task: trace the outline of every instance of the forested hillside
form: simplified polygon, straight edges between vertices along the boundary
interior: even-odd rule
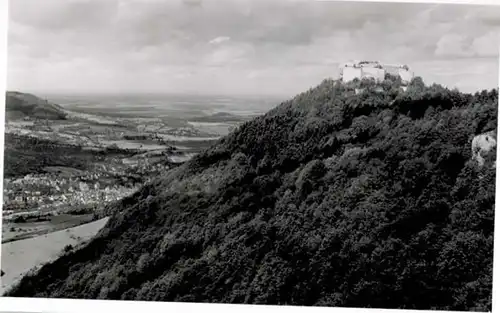
[[[495,193],[495,171],[489,162],[481,167],[471,157],[471,140],[476,135],[496,129],[498,90],[484,91],[471,95],[434,85],[426,87],[420,78],[415,79],[405,93],[400,90],[398,80],[390,77],[380,85],[367,81],[344,84],[329,80],[281,104],[266,114],[244,124],[206,151],[180,167],[167,171],[154,182],[118,204],[110,221],[95,239],[80,250],[71,251],[56,261],[43,267],[36,275],[26,277],[7,296],[120,299],[362,307],[459,310],[491,310],[494,199]],[[363,92],[356,94],[354,88],[364,88]]]

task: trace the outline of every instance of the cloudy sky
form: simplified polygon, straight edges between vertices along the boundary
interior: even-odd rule
[[[365,59],[407,64],[428,83],[435,82],[469,91],[498,87],[498,56],[500,20],[500,7],[468,5],[307,1],[303,0],[16,0],[10,2],[8,61],[8,89],[33,92],[186,92],[232,94],[294,94],[317,84],[323,79],[338,76],[338,64],[352,59]]]

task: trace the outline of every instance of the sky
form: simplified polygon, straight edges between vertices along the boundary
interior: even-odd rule
[[[434,4],[315,1],[310,0],[16,0],[9,3],[7,86],[9,90],[50,93],[183,93],[289,95],[309,89],[328,77],[337,78],[339,64],[356,59],[406,64],[427,83],[435,82],[469,92],[498,87],[500,6],[478,6],[454,4]]]

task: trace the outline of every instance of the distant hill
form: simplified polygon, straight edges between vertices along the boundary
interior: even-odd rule
[[[437,85],[425,86],[420,78],[415,78],[404,93],[398,81],[389,79],[378,85],[367,80],[346,85],[330,79],[246,123],[188,162],[165,173],[133,195],[117,203],[107,226],[82,249],[69,252],[57,260],[42,267],[38,273],[26,277],[5,296],[268,304],[387,308],[491,311],[492,289],[495,170],[490,166],[479,166],[472,157],[471,142],[474,136],[497,128],[498,90],[466,94]]]
[[[6,120],[10,120],[21,119],[27,117],[54,120],[59,120],[66,119],[66,114],[63,108],[57,104],[51,103],[34,95],[20,92],[8,91],[6,94]]]

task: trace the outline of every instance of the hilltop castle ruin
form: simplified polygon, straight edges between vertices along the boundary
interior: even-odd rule
[[[400,77],[403,85],[408,85],[414,77],[414,74],[407,65],[391,64],[382,64],[377,61],[358,61],[354,62],[350,62],[340,65],[340,77],[342,81],[347,82],[351,81],[355,79],[372,78],[379,82],[384,81],[386,74],[389,74]]]

